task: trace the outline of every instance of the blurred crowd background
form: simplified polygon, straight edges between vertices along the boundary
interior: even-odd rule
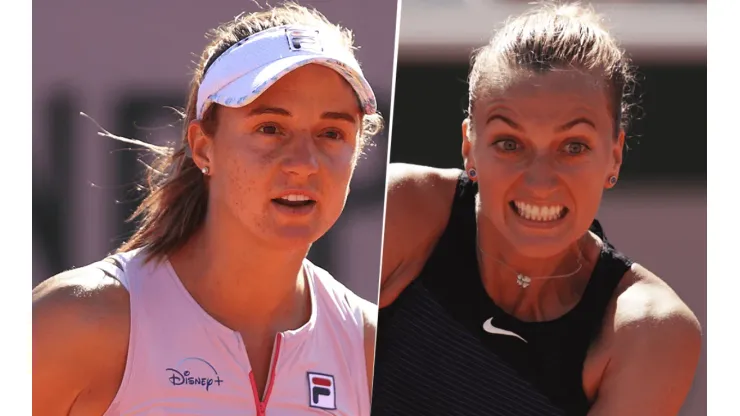
[[[96,135],[97,127],[78,113],[85,112],[114,134],[158,144],[179,140],[181,123],[168,107],[184,107],[194,64],[207,42],[203,34],[240,13],[260,10],[254,2],[242,0],[220,0],[206,3],[193,0],[34,0],[33,37],[33,284],[69,268],[82,266],[100,259],[113,250],[132,233],[134,224],[125,222],[143,195],[134,186],[143,182],[144,166],[136,160],[147,154],[129,145]],[[309,258],[367,299],[376,302],[377,294],[388,141],[386,128],[360,162],[351,186],[351,193],[344,212],[336,226],[311,249]],[[332,21],[350,28],[355,32],[358,59],[377,96],[381,113],[389,118],[394,55],[397,4],[395,0],[307,0],[299,3],[317,8]]]
[[[132,231],[134,225],[125,221],[142,195],[134,186],[142,180],[145,168],[136,160],[146,154],[127,145],[96,135],[97,127],[78,113],[84,111],[113,133],[159,144],[180,140],[179,120],[167,107],[184,107],[193,62],[206,44],[204,32],[242,12],[259,10],[251,1],[139,0],[34,0],[33,25],[33,285],[64,270],[94,262],[116,248]],[[593,1],[640,70],[641,117],[634,124],[619,185],[607,194],[599,216],[611,241],[620,249],[664,278],[692,308],[706,328],[706,2],[693,0]],[[467,104],[466,78],[471,50],[481,46],[508,16],[526,10],[528,1],[474,0],[403,0],[400,34],[391,161],[427,164],[442,167],[461,167],[460,126]],[[345,212],[335,227],[313,247],[308,257],[367,299],[376,302],[389,128],[385,129],[359,165]],[[381,112],[388,121],[390,114],[396,16],[396,0],[302,0],[355,32],[359,59],[377,95]],[[695,383],[682,415],[706,415],[706,336],[704,351]]]
[[[640,107],[628,140],[629,147],[617,187],[606,193],[599,216],[608,237],[619,249],[666,280],[695,312],[707,333],[706,304],[706,158],[707,154],[706,95],[707,68],[706,51],[706,2],[689,0],[602,1],[591,2],[596,10],[606,16],[606,23],[638,66]],[[461,168],[461,123],[468,105],[466,80],[471,50],[485,44],[493,32],[509,16],[527,10],[529,1],[457,0],[403,0],[390,161]],[[685,416],[706,415],[706,335],[704,350],[693,388],[681,414]]]

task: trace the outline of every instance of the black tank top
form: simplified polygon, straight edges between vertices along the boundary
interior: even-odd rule
[[[523,322],[504,312],[486,293],[480,278],[476,253],[475,183],[462,174],[459,180],[448,225],[419,276],[403,291],[393,303],[379,312],[372,410],[373,416],[400,415],[478,415],[511,416],[542,415],[586,415],[590,405],[582,387],[582,370],[588,348],[599,332],[606,308],[618,283],[631,266],[631,261],[616,251],[607,241],[598,220],[590,227],[605,243],[583,295],[576,306],[560,318],[545,322]],[[482,328],[490,318],[493,326],[515,333],[527,342],[513,336],[491,335]]]

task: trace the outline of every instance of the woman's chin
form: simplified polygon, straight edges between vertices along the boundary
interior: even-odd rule
[[[510,246],[516,247],[516,252],[523,256],[535,259],[543,258],[549,258],[560,254],[567,249],[578,239],[580,235],[573,232],[573,227],[562,227],[539,229],[529,229],[515,226],[513,227],[508,227],[504,235]]]
[[[308,247],[324,235],[325,231],[318,230],[314,227],[309,225],[284,225],[275,228],[265,239],[269,245],[273,245],[280,248],[289,249],[293,248],[298,249],[303,249]]]

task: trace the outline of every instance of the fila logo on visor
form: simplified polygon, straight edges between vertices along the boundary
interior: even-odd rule
[[[309,402],[310,407],[329,410],[335,410],[336,406],[335,385],[333,376],[324,374],[308,372]]]
[[[296,29],[288,29],[286,33],[290,49],[296,51],[310,51],[319,53],[324,51],[319,38],[319,34],[318,30]]]

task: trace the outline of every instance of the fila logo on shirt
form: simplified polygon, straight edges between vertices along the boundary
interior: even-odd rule
[[[336,401],[334,377],[330,375],[312,372],[308,372],[309,407],[330,410],[336,410]]]

